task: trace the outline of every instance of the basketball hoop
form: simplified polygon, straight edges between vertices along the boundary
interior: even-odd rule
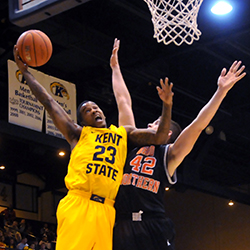
[[[194,40],[199,40],[201,33],[197,26],[197,18],[200,6],[203,1],[204,0],[144,0],[147,4],[151,13],[152,17],[152,21],[154,26],[154,38],[156,38],[158,43],[162,42],[167,45],[173,42],[178,46],[179,46],[184,42],[188,44],[188,45],[192,44]]]

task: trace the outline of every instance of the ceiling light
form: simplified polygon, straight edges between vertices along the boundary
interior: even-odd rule
[[[220,1],[218,2],[212,7],[211,12],[217,15],[223,15],[227,14],[232,11],[233,8],[232,7],[230,4],[224,1]]]
[[[226,141],[226,136],[224,132],[222,131],[220,131],[219,135],[219,139],[223,141]]]
[[[208,135],[211,135],[214,131],[213,125],[212,127],[211,125],[209,126],[205,129],[205,133]]]
[[[2,164],[0,167],[0,170],[4,170],[5,168],[4,164],[3,166]]]
[[[64,156],[65,154],[65,152],[61,151],[59,152],[59,156]]]
[[[231,199],[228,204],[229,206],[233,206],[234,204],[234,203]]]

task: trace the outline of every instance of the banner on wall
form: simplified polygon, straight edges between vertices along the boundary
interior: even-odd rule
[[[0,204],[1,206],[5,206],[7,207],[11,205],[9,204],[13,204],[12,189],[12,185],[8,184],[7,184],[0,182]]]
[[[15,62],[8,60],[8,69],[9,91],[9,119],[8,119],[10,123],[18,125],[38,131],[42,131],[42,124],[44,113],[44,108],[42,105],[32,93],[25,81]],[[29,70],[35,77],[39,82],[42,82],[40,78],[41,74],[37,71],[31,68]]]
[[[29,87],[26,83],[24,78],[15,63],[8,59],[9,92],[9,122],[18,125],[38,131],[42,131],[42,127],[44,116],[44,108],[43,106],[32,93]],[[76,89],[74,84],[51,76],[45,74],[36,70],[29,68],[30,73],[34,76],[37,80],[48,92],[62,107],[71,118],[76,123]],[[52,120],[46,111],[45,121],[46,133],[58,137],[63,138],[62,134],[60,133],[54,125]]]
[[[71,118],[74,122],[77,122],[76,117],[76,91],[75,84],[66,81],[50,76],[49,81],[49,83],[44,86],[48,92],[57,102],[65,111]],[[46,128],[46,134],[49,134],[57,137],[64,138],[60,131],[56,128],[50,116],[46,110],[45,120]]]

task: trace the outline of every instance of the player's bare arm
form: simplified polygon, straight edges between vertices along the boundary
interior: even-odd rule
[[[49,94],[46,90],[34,77],[28,70],[28,66],[23,63],[20,58],[16,45],[14,48],[14,58],[16,63],[18,67],[22,73],[26,81],[32,92],[36,97],[43,105],[50,115],[55,125],[59,130],[65,137],[72,147],[76,144],[80,135],[81,131],[81,127],[75,125],[71,118],[67,114],[63,109]]]
[[[173,97],[174,93],[172,92],[173,84],[174,83],[169,83],[169,80],[166,76],[165,81],[162,80],[164,79],[160,79],[160,86],[157,86],[156,88],[158,92],[158,94],[160,98],[163,102],[163,105],[170,106],[172,107],[173,101]]]
[[[216,91],[210,100],[201,110],[198,115],[195,119],[189,126],[185,128],[173,144],[170,145],[168,156],[168,169],[171,176],[176,169],[183,160],[190,152],[202,131],[207,127],[217,111],[220,105],[230,89],[240,80],[247,74],[244,72],[245,66],[240,66],[242,61],[235,61],[231,66],[228,73],[224,67],[218,79],[218,87]]]
[[[172,106],[172,102],[173,94],[172,90],[173,84],[168,84],[168,78],[165,78],[165,83],[161,78],[160,83],[161,87],[157,87],[158,92],[159,96],[163,102],[162,114],[161,117],[159,125],[157,131],[156,131],[149,129],[137,129],[131,126],[124,126],[127,131],[129,140],[134,144],[139,146],[150,145],[157,145],[166,144],[168,137],[170,126]]]
[[[122,75],[119,64],[118,57],[118,52],[120,44],[120,40],[116,39],[115,38],[112,53],[110,60],[110,65],[112,69],[112,83],[113,91],[115,96],[118,109],[119,117],[119,126],[130,125],[134,127],[135,127],[135,122],[133,113],[132,108],[132,103],[130,95]]]

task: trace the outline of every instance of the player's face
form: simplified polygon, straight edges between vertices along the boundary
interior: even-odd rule
[[[148,129],[154,129],[152,130],[157,131],[158,127],[159,127],[160,119],[159,117],[158,119],[153,122],[154,123],[149,123],[148,125]],[[169,130],[168,139],[167,137],[166,143],[167,143],[171,136],[172,132],[173,131]]]
[[[102,128],[106,127],[106,120],[104,115],[102,111],[99,107],[98,105],[93,102],[89,101],[89,102],[84,103],[81,108],[80,111],[82,117],[83,123],[83,125],[88,126],[96,127],[98,128]]]
[[[160,121],[160,118],[158,118],[158,119],[153,122],[154,123],[149,123],[148,126],[148,128],[152,129],[156,131],[157,131]]]

